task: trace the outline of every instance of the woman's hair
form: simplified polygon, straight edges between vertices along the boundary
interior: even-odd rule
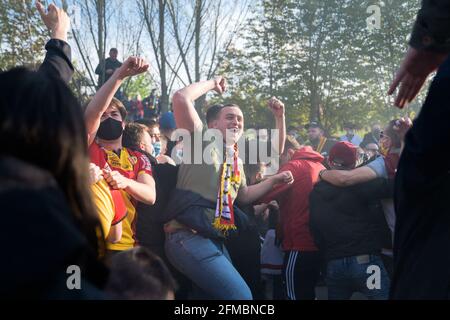
[[[69,89],[61,79],[22,68],[16,68],[9,71],[0,73],[0,87],[2,91],[0,98],[0,155],[11,156],[34,165],[51,173],[65,196],[75,220],[81,231],[86,237],[97,254],[102,254],[105,248],[97,213],[91,198],[89,182],[89,161],[87,143],[87,136],[82,111],[80,105]]]

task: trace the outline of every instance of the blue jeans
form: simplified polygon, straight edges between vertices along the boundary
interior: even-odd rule
[[[174,233],[166,234],[165,248],[167,257],[174,267],[184,274],[201,290],[203,294],[195,298],[206,299],[233,300],[252,300],[252,295],[248,286],[234,267],[224,246],[221,241],[216,241],[206,238],[187,230],[181,230]]]
[[[379,300],[387,300],[389,296],[389,292],[390,282],[388,274],[380,257],[376,255],[363,255],[343,258],[329,261],[327,265],[326,278],[326,283],[328,287],[328,300],[345,300],[350,298],[354,292],[359,292],[367,296],[368,299]]]

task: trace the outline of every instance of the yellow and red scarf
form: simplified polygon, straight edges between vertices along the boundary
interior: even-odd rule
[[[227,153],[225,162],[222,164],[221,169],[220,181],[215,214],[215,218],[213,224],[214,227],[225,234],[230,230],[236,229],[234,219],[233,200],[231,196],[230,190],[234,183],[240,185],[241,179],[238,163],[238,149],[236,143],[234,147],[226,149]]]

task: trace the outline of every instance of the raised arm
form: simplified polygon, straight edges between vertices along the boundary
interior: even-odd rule
[[[36,7],[44,23],[51,33],[51,40],[46,44],[45,48],[47,51],[44,61],[40,67],[39,72],[47,73],[47,74],[60,77],[66,84],[69,83],[74,72],[74,68],[71,62],[71,49],[67,42],[67,35],[70,28],[70,19],[64,10],[59,8],[53,4],[50,4],[46,12],[40,1],[36,1]]]
[[[100,124],[100,120],[102,115],[108,107],[117,91],[125,78],[139,74],[148,71],[149,65],[144,59],[136,57],[129,57],[119,69],[117,69],[107,82],[99,89],[87,107],[85,113],[85,120],[88,136],[88,140],[89,146],[93,141]]]
[[[286,137],[285,113],[285,106],[281,101],[274,97],[272,97],[268,103],[269,107],[273,114],[275,119],[277,133],[275,139],[278,143],[273,146],[273,148],[279,155],[284,152],[284,148]]]
[[[202,130],[203,126],[202,122],[194,106],[195,100],[208,92],[213,90],[220,94],[222,94],[226,89],[226,80],[222,77],[216,77],[216,78],[206,81],[194,83],[176,92],[173,97],[173,110],[177,128],[185,129],[191,132]]]

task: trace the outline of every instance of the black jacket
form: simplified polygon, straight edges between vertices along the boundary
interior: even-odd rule
[[[95,74],[99,75],[98,84],[99,87],[105,83],[111,76],[113,74],[106,74],[106,70],[111,69],[111,70],[115,70],[121,67],[122,63],[117,60],[112,60],[111,58],[107,58],[104,62],[104,69],[101,63],[96,67]]]
[[[391,297],[395,299],[448,299],[450,291],[450,206],[449,202],[450,190],[450,127],[448,123],[450,116],[450,58],[441,66],[438,73],[430,87],[427,97],[421,111],[412,128],[406,136],[404,149],[399,164],[396,177],[395,196],[396,213],[397,217],[394,242],[394,276],[391,288]]]
[[[450,0],[423,0],[421,8],[416,19],[410,41],[410,45],[415,48],[420,50],[421,49],[445,53],[450,52]]]
[[[392,183],[382,177],[365,183],[348,187],[337,187],[323,181],[319,182],[314,188],[310,195],[310,226],[315,242],[327,261],[340,258],[364,254],[376,254],[380,252],[384,242],[383,236],[390,236],[383,211],[377,204],[377,200],[388,198],[392,198],[393,192]]]
[[[71,62],[71,48],[65,41],[54,39],[49,40],[45,47],[47,51],[44,61],[40,67],[38,71],[46,74],[50,76],[55,76],[61,78],[64,83],[68,84],[70,81],[74,72],[74,68]]]

